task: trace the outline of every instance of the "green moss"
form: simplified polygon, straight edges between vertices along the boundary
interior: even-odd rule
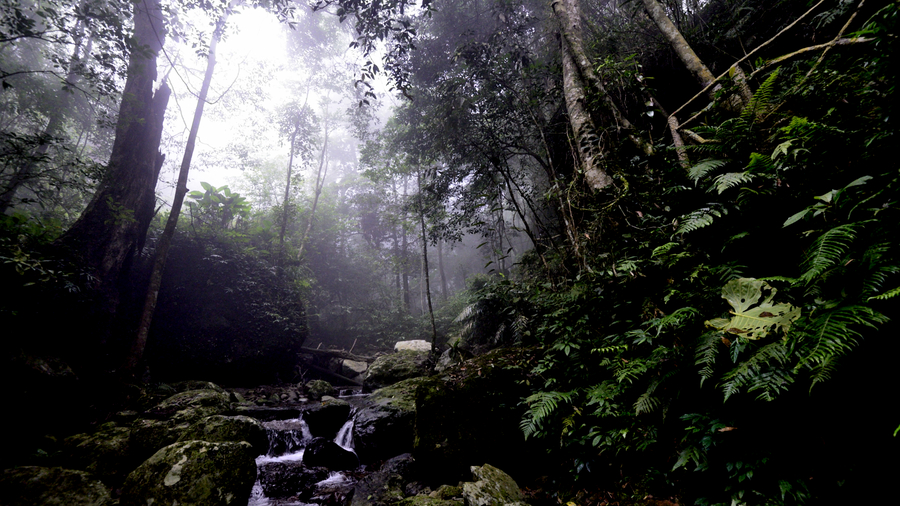
[[[414,377],[399,382],[379,389],[372,393],[369,399],[379,405],[391,405],[405,411],[415,411],[415,401],[416,389],[421,385],[427,382],[427,378],[423,377]]]
[[[463,506],[464,504],[462,500],[448,500],[436,498],[425,495],[418,495],[403,499],[393,504],[400,506]]]

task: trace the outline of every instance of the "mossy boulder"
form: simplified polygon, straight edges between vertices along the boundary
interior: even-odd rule
[[[311,434],[316,437],[334,438],[350,417],[351,409],[350,404],[346,401],[327,396],[321,402],[311,405],[303,414],[303,419],[306,421]]]
[[[232,408],[228,394],[223,391],[203,388],[205,389],[186,390],[171,396],[149,410],[147,414],[154,418],[166,418],[176,424],[187,422],[192,423],[204,417],[231,412]]]
[[[394,506],[464,506],[465,503],[461,500],[457,499],[445,499],[435,498],[429,495],[419,495],[408,497],[393,503]]]
[[[172,505],[198,505],[211,506],[246,505],[256,478],[255,453],[249,442],[211,442],[194,440],[175,443],[160,450],[131,473],[124,483],[121,506]]]
[[[359,410],[355,415],[353,428],[355,449],[363,463],[370,463],[413,450],[415,431],[415,419],[416,409],[415,402],[416,388],[427,379],[419,377],[403,380],[392,385],[377,390],[367,399],[373,404]]]
[[[305,385],[305,391],[310,398],[314,400],[318,400],[325,396],[333,396],[335,393],[335,389],[329,382],[322,380],[312,380]]]
[[[114,486],[121,483],[130,471],[140,463],[140,459],[134,456],[131,450],[130,441],[132,431],[131,427],[121,427],[110,421],[100,426],[94,434],[81,434],[68,437],[65,442],[67,461],[71,467],[86,471],[110,485]]]
[[[539,472],[541,460],[545,460],[543,450],[526,441],[519,427],[524,411],[521,401],[529,393],[524,383],[531,368],[528,364],[536,351],[522,348],[501,348],[467,361],[460,367],[451,369],[443,377],[431,377],[419,384],[416,391],[416,427],[414,453],[418,461],[444,483],[467,478],[472,462],[492,462],[514,474]]]
[[[394,353],[380,356],[370,366],[367,371],[364,383],[364,388],[369,391],[391,385],[405,379],[427,375],[429,371],[427,365],[428,353],[411,350],[402,350]]]
[[[476,481],[463,483],[462,494],[467,506],[502,506],[515,503],[520,503],[524,501],[524,495],[514,480],[508,474],[493,466],[486,464],[482,466],[472,466],[471,469]]]
[[[259,421],[246,416],[234,416],[215,415],[201,419],[192,425],[180,435],[178,441],[201,440],[210,442],[245,441],[250,443],[257,455],[265,454],[268,450],[269,442],[265,429]]]
[[[168,420],[139,419],[132,423],[129,444],[130,451],[139,463],[152,455],[160,449],[176,442],[185,431],[191,427],[188,422],[176,424]]]
[[[49,506],[53,505],[80,506],[104,506],[113,504],[109,491],[105,485],[87,473],[70,469],[27,466],[4,470],[0,475],[0,502],[5,506]]]

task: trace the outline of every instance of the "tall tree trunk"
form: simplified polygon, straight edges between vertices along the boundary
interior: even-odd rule
[[[427,309],[429,314],[432,330],[432,342],[431,351],[432,355],[436,355],[437,349],[437,332],[430,291],[430,281],[427,250],[427,237],[425,223],[425,215],[424,202],[420,201],[419,217],[420,219],[422,243],[422,253],[426,301],[427,299]],[[423,187],[422,177],[421,173],[417,176],[420,198],[422,197]]]
[[[219,18],[215,26],[209,48],[207,67],[198,97],[198,101],[195,111],[180,170],[172,207],[156,251],[153,268],[137,334],[125,365],[126,372],[135,373],[141,362],[146,345],[167,258],[187,190],[187,182],[194,149],[216,62],[216,51],[217,45],[232,7],[230,4]]]
[[[329,126],[327,118],[327,106],[323,118],[325,118],[324,129],[324,140],[316,176],[313,204],[307,221],[307,225],[301,238],[298,253],[298,258],[302,256],[307,240],[312,228],[318,202],[323,189],[328,168],[327,163],[327,154],[329,135]]]
[[[291,135],[289,163],[287,169],[287,175],[283,203],[282,222],[279,237],[279,252],[278,259],[279,267],[283,269],[284,243],[289,212],[290,191],[292,172],[292,167],[295,154],[295,145],[298,127],[295,123],[294,129]]]
[[[143,0],[134,4],[134,49],[131,53],[116,128],[116,134],[106,174],[86,209],[75,223],[57,242],[60,247],[66,248],[94,274],[104,295],[106,306],[103,311],[113,314],[118,303],[117,284],[125,266],[145,236],[155,210],[156,199],[155,187],[164,156],[159,151],[164,115],[170,94],[169,88],[164,84],[153,94],[153,83],[156,78],[156,59],[164,39],[165,28],[159,0]]]
[[[401,214],[401,256],[402,281],[403,289],[403,304],[408,314],[411,313],[411,298],[409,280],[409,273],[408,236],[406,226],[406,212],[404,209]],[[403,176],[403,202],[407,202],[408,192],[408,180],[406,176]]]
[[[578,58],[585,60],[585,66],[589,66],[581,44],[581,25],[577,0],[562,0],[551,3],[560,20],[563,34],[561,45],[564,93],[567,111],[575,142],[575,157],[587,184],[592,190],[601,190],[613,184],[613,180],[608,174],[605,167],[605,155],[602,149],[596,127],[586,107],[586,93],[587,83],[577,63]]]
[[[573,128],[575,131],[575,121],[579,122],[579,131],[575,135],[580,149],[601,157],[597,162],[602,162],[603,150],[598,144],[600,140],[593,122],[587,123],[583,118],[591,119],[585,107],[585,96],[590,89],[600,98],[604,116],[608,116],[609,126],[615,126],[618,131],[625,131],[630,142],[641,151],[649,155],[653,152],[652,145],[634,132],[634,127],[621,112],[597,75],[584,48],[582,33],[581,12],[578,0],[551,0],[551,6],[559,21],[562,37],[562,51],[564,82],[564,93]],[[592,174],[588,182],[593,189],[603,188],[594,186],[604,182],[604,174]],[[589,162],[584,168],[587,179],[587,169],[592,166]],[[570,105],[576,108],[570,110]],[[573,115],[578,119],[571,119]]]
[[[447,280],[444,267],[443,256],[443,241],[439,239],[437,244],[438,262],[438,266],[441,282],[441,290],[442,300],[446,301],[449,297]]]

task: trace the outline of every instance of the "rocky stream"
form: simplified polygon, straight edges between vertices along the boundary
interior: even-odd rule
[[[12,466],[0,474],[0,503],[7,506],[51,504],[145,506],[171,505],[328,506],[379,506],[386,505],[483,506],[521,503],[526,498],[512,477],[534,477],[537,451],[526,443],[516,425],[521,415],[517,397],[523,369],[514,366],[529,358],[525,351],[501,349],[460,364],[450,364],[435,371],[425,369],[421,352],[401,351],[380,357],[362,377],[368,394],[355,387],[336,390],[323,380],[284,385],[225,389],[211,382],[194,381],[146,386],[132,409],[116,412],[89,432],[68,436],[46,465]]]

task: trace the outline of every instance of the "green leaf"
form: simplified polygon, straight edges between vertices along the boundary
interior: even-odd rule
[[[763,281],[752,278],[738,278],[727,283],[723,288],[722,295],[732,307],[732,319],[720,318],[709,320],[705,323],[713,328],[750,339],[758,339],[764,337],[773,331],[779,331],[788,332],[793,322],[799,318],[801,312],[800,308],[784,303],[777,304],[773,302],[777,290]]]
[[[784,222],[783,227],[786,227],[800,220],[805,217],[810,210],[811,209],[807,208],[795,214],[790,217]]]

